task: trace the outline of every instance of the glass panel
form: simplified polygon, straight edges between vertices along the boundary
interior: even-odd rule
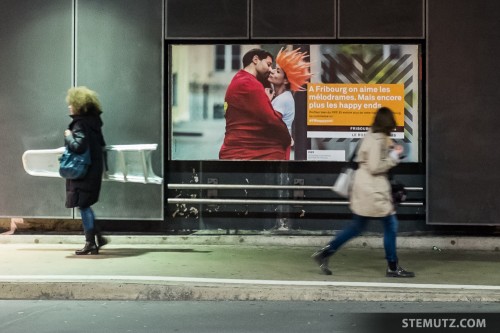
[[[172,45],[170,74],[177,76],[178,90],[178,105],[171,105],[171,156],[173,160],[217,160],[226,133],[226,120],[223,116],[226,92],[231,81],[241,67],[241,56],[254,47],[264,48],[274,55],[283,47],[289,51],[300,47],[301,52],[308,52],[312,77],[306,91],[293,93],[295,111],[293,125],[289,127],[294,143],[288,160],[309,161],[345,161],[371,124],[376,110],[382,106],[389,106],[394,112],[398,124],[392,137],[405,147],[406,157],[405,162],[420,162],[420,110],[419,45],[391,44],[335,44],[285,45],[267,44],[263,45],[230,45],[234,56],[239,51],[238,67],[226,72],[215,72],[209,54],[215,54],[220,45]],[[252,123],[247,124],[246,132],[253,131],[259,141],[267,136],[271,142],[277,133],[273,131],[261,131],[256,134],[263,115],[254,118],[255,129]],[[248,105],[249,111],[258,106]],[[247,103],[254,104],[254,100],[250,99]],[[240,139],[243,148],[245,139]]]

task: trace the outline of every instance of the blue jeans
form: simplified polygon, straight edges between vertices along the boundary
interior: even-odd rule
[[[87,232],[94,229],[94,224],[95,216],[93,210],[89,207],[85,207],[87,208],[80,208],[80,212],[82,219],[82,221],[84,232]]]
[[[330,241],[329,246],[325,254],[332,254],[340,248],[345,243],[360,234],[366,227],[367,223],[371,217],[366,217],[353,214],[353,220],[351,224]],[[396,238],[398,227],[398,221],[396,215],[395,214],[379,218],[384,224],[384,245],[387,262],[397,262],[398,260],[396,250]]]

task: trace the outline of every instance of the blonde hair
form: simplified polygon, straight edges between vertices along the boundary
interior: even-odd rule
[[[80,115],[90,113],[94,113],[98,114],[102,113],[101,105],[96,92],[90,89],[85,86],[80,86],[78,87],[73,87],[68,90],[66,98],[66,101],[68,105],[72,106],[75,114]]]

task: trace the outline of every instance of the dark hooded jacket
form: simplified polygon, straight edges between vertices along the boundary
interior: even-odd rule
[[[103,123],[99,114],[93,112],[88,114],[70,116],[74,119],[68,126],[72,133],[65,137],[65,146],[69,149],[77,153],[82,154],[88,147],[90,150],[91,160],[91,164],[85,177],[81,179],[74,180],[66,179],[66,207],[71,208],[75,207],[86,208],[94,204],[98,201],[101,186],[104,162],[103,150],[105,146],[105,141],[101,130]]]

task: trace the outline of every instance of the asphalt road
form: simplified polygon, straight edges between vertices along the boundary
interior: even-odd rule
[[[500,328],[500,320],[494,318],[500,311],[500,303],[472,303],[460,302],[433,303],[373,302],[306,302],[222,301],[218,302],[206,301],[199,302],[185,301],[164,302],[160,301],[70,301],[40,300],[36,301],[14,300],[0,300],[0,333],[24,333],[28,332],[45,333],[134,332],[290,332],[409,332],[498,332]],[[452,316],[454,325],[461,322],[468,327],[450,328]],[[422,323],[442,327],[447,329],[422,328]],[[478,323],[487,327],[478,328]],[[391,328],[385,329],[388,324]],[[421,322],[428,319],[432,321]]]

